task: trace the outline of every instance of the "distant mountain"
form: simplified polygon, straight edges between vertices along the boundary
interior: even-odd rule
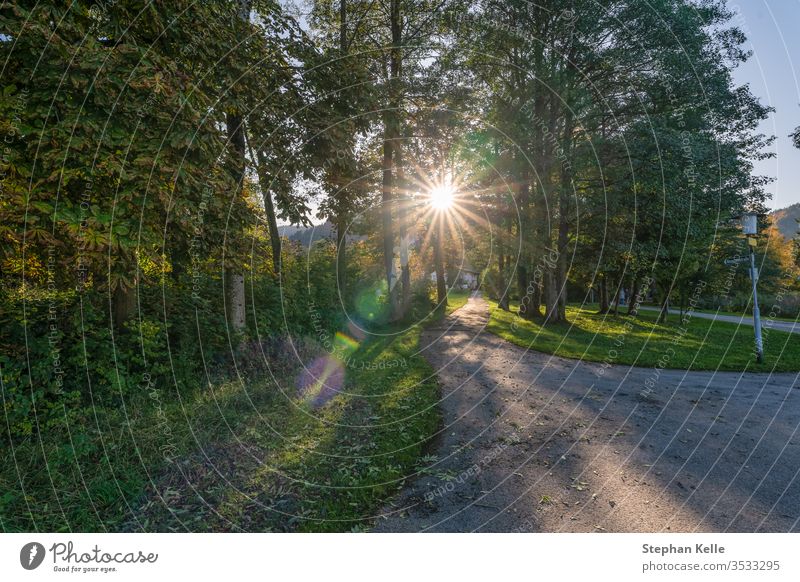
[[[798,224],[797,219],[800,219],[800,203],[796,203],[785,208],[773,211],[770,215],[775,225],[781,234],[788,240],[794,239],[798,231]]]
[[[290,237],[299,231],[304,229],[302,227],[291,225],[279,225],[278,228],[279,235],[282,236]]]
[[[335,240],[336,236],[336,230],[334,226],[330,221],[308,227],[302,227],[290,225],[279,226],[278,230],[280,235],[286,237],[290,240],[300,243],[303,247],[309,247],[315,242],[327,239],[330,240]],[[367,238],[365,236],[353,234],[348,234],[346,238],[348,243],[358,242]]]
[[[291,240],[299,242],[305,247],[309,247],[313,243],[324,239],[335,240],[335,229],[332,223],[327,221],[323,223],[300,229],[287,237]]]

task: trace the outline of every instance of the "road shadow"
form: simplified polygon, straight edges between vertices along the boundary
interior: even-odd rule
[[[486,305],[476,298],[462,312],[461,323],[445,335],[438,329],[425,336],[429,343],[425,353],[442,381],[442,436],[433,462],[385,511],[375,530],[385,531],[797,531],[800,514],[800,406],[797,374],[753,374],[698,372],[613,366],[564,359],[526,350],[485,332]]]

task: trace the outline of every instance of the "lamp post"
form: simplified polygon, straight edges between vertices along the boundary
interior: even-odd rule
[[[763,363],[763,343],[761,329],[760,312],[757,293],[758,270],[756,266],[755,255],[755,249],[757,242],[755,236],[757,233],[757,224],[758,216],[753,213],[747,213],[742,216],[742,225],[743,233],[747,236],[750,261],[750,276],[752,285],[753,303],[753,314],[755,338],[756,357],[759,363]]]

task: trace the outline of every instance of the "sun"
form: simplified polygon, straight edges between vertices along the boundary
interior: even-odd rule
[[[433,187],[430,192],[430,204],[434,209],[442,211],[449,209],[452,205],[454,200],[454,191],[452,187],[453,186],[445,185]]]

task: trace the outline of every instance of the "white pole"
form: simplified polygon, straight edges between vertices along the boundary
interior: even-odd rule
[[[750,274],[752,283],[753,297],[753,313],[755,337],[756,356],[759,363],[763,363],[763,345],[761,329],[760,314],[757,292],[757,281],[758,277],[756,267],[754,247],[749,244],[750,254]]]

